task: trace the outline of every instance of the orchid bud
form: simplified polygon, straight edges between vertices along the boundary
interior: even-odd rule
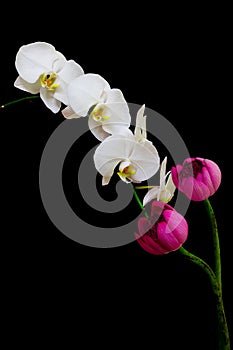
[[[135,233],[135,237],[142,248],[148,252],[155,255],[162,255],[176,250],[180,248],[182,244],[186,241],[188,234],[188,225],[184,217],[180,214],[173,208],[169,205],[165,203],[157,201],[153,201],[151,207],[151,213],[149,218],[144,217],[140,218],[138,222],[138,226],[139,234]]]
[[[190,199],[194,201],[201,201],[206,199],[213,195],[217,190],[221,182],[221,172],[217,164],[210,160],[201,158],[187,158],[183,163],[183,165],[177,165],[176,167],[172,167],[172,178],[175,185],[178,189],[182,192]]]

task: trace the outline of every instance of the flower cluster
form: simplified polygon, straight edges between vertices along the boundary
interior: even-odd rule
[[[94,154],[94,163],[97,170],[102,176],[102,185],[108,185],[117,167],[117,173],[121,180],[127,183],[138,183],[147,180],[157,173],[160,167],[160,184],[152,187],[144,197],[143,207],[152,201],[151,214],[150,218],[141,218],[138,223],[139,233],[135,235],[140,245],[148,252],[158,255],[163,254],[179,249],[186,240],[188,235],[188,225],[185,219],[173,208],[167,204],[173,197],[175,190],[178,189],[190,199],[196,201],[204,200],[215,193],[221,183],[221,173],[219,167],[212,161],[200,158],[185,159],[183,165],[172,166],[172,170],[166,173],[167,157],[160,163],[160,158],[157,150],[153,143],[147,139],[145,105],[138,110],[134,132],[130,130],[131,118],[128,105],[121,90],[116,88],[111,88],[109,83],[100,75],[91,73],[85,73],[82,67],[73,60],[68,60],[50,44],[45,42],[35,42],[21,47],[16,56],[15,64],[19,75],[15,82],[15,87],[33,94],[39,94],[46,106],[54,113],[61,111],[62,115],[68,119],[87,117],[89,129],[97,139],[101,141]]]
[[[211,160],[198,157],[184,159],[182,164],[174,165],[167,173],[167,156],[160,164],[160,157],[154,144],[147,139],[145,104],[140,107],[136,116],[136,125],[133,133],[130,129],[131,117],[128,105],[121,90],[116,88],[111,88],[109,83],[100,75],[91,73],[85,73],[82,67],[73,60],[68,60],[50,44],[45,42],[35,42],[21,47],[16,56],[15,64],[19,75],[15,81],[14,86],[34,95],[38,94],[46,106],[54,113],[61,112],[65,119],[86,118],[90,131],[100,142],[94,153],[94,163],[97,170],[102,176],[102,185],[108,185],[115,171],[125,184],[136,183],[134,194],[142,210],[150,203],[151,207],[149,216],[144,210],[145,215],[138,220],[138,232],[135,232],[135,237],[140,246],[147,252],[154,255],[163,255],[177,250],[192,262],[200,266],[209,276],[218,305],[217,310],[219,329],[219,349],[230,349],[229,335],[223,307],[221,283],[221,270],[218,232],[213,211],[208,198],[216,192],[221,182],[221,172],[217,164]],[[215,259],[215,271],[203,260],[187,251],[182,246],[188,237],[188,224],[184,217],[168,204],[172,199],[177,189],[191,201],[205,201],[212,224]],[[138,184],[153,177],[160,168],[160,179],[159,184],[152,186],[138,186]],[[141,202],[135,190],[141,188],[150,188]],[[19,100],[7,104],[12,104]]]

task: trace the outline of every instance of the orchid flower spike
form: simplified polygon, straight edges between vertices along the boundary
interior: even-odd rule
[[[128,104],[125,100],[122,92],[118,89],[111,89],[107,81],[99,75],[95,74],[86,74],[71,82],[68,89],[68,93],[70,105],[62,111],[64,117],[69,119],[89,116],[88,122],[90,130],[98,140],[102,141],[107,137],[113,134],[117,134],[122,133],[123,130],[129,128],[131,120]]]
[[[67,89],[68,84],[75,78],[84,74],[83,70],[79,64],[72,60],[68,60],[50,44],[45,42],[35,42],[21,47],[17,53],[15,63],[19,75],[14,84],[15,87],[33,94],[39,93],[41,98],[45,104],[53,113],[57,113],[61,107],[61,102],[68,106]]]
[[[152,186],[152,187],[145,196],[143,200],[143,206],[144,206],[150,202],[151,200],[155,199],[162,202],[167,203],[171,200],[174,195],[174,193],[176,189],[176,187],[173,182],[171,172],[170,170],[166,175],[166,173],[167,157],[166,156],[161,164],[160,173],[160,185],[158,186]],[[142,187],[140,188],[144,188],[146,187]]]
[[[118,167],[118,175],[124,182],[128,183],[132,182],[139,183],[152,177],[159,169],[160,159],[157,150],[153,144],[146,139],[146,127],[144,114],[145,106],[143,105],[139,110],[137,114],[136,125],[134,135],[129,129],[125,129],[124,133],[107,137],[97,148],[94,155],[94,162],[97,170],[103,177],[102,182],[103,186],[108,184],[117,165]]]

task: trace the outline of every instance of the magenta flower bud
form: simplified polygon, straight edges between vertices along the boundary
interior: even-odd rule
[[[217,190],[221,182],[221,172],[217,164],[210,160],[201,158],[187,158],[183,163],[183,165],[177,165],[176,167],[172,167],[171,171],[172,173],[172,179],[176,187],[182,192],[190,199],[194,201],[201,201],[206,199],[214,194]]]
[[[165,203],[157,201],[153,201],[151,207],[151,214],[149,218],[143,217],[138,220],[138,226],[139,234],[135,232],[135,237],[142,248],[148,252],[155,255],[162,255],[176,250],[180,248],[182,244],[186,241],[188,234],[188,225],[184,217],[180,214],[173,208],[169,205]]]

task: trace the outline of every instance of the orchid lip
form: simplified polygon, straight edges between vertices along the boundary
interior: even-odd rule
[[[45,73],[40,76],[40,83],[42,87],[47,89],[51,91],[55,90],[59,85],[60,84],[55,84],[55,81],[57,77],[57,74],[53,72],[49,73]]]
[[[136,174],[136,169],[131,165],[129,161],[124,161],[123,163],[122,161],[119,167],[119,172],[118,170],[117,174],[124,182],[129,183],[131,182],[131,176]]]

